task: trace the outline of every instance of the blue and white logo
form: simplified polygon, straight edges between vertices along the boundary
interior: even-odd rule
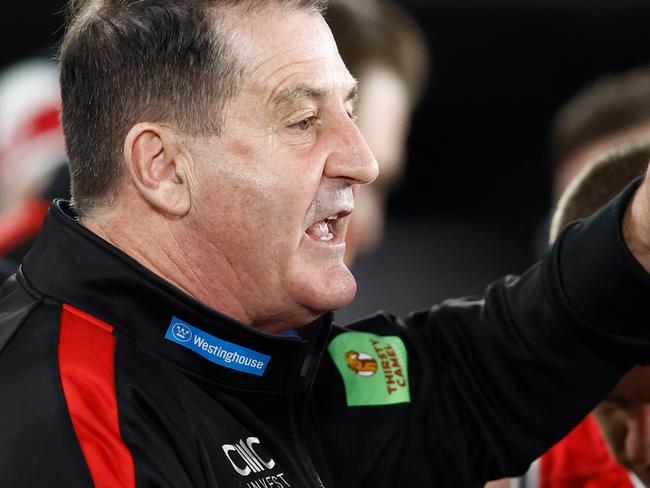
[[[211,362],[230,369],[258,376],[263,376],[271,357],[240,345],[229,342],[216,337],[173,316],[164,338],[190,350]]]
[[[184,343],[190,341],[193,335],[191,329],[184,324],[176,322],[172,324],[171,328],[171,332],[174,338],[180,342]]]

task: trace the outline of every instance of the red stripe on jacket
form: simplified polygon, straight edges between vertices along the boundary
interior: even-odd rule
[[[62,309],[58,355],[60,375],[65,399],[80,446],[96,488],[128,488],[135,487],[135,471],[132,455],[122,440],[119,427],[114,371],[114,361],[115,341],[111,326],[79,310],[64,304]]]

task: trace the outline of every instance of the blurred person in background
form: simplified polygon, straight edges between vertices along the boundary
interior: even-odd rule
[[[579,173],[597,158],[607,154],[617,154],[617,148],[622,149],[631,144],[642,144],[650,142],[650,68],[643,66],[622,73],[606,76],[583,88],[558,111],[551,125],[550,136],[550,148],[553,172],[553,201],[555,205]],[[581,446],[588,444],[587,440],[594,441],[591,450],[571,450],[569,457],[575,465],[575,471],[585,470],[588,474],[594,472],[589,466],[600,465],[596,472],[602,475],[611,471],[617,472],[619,477],[621,468],[607,452],[593,418],[589,416],[566,438],[568,447],[581,438]],[[556,470],[561,473],[567,470],[567,463],[561,462],[560,467],[550,468],[550,464],[557,464],[557,458],[565,447],[559,447],[542,462],[546,479],[552,478],[554,483],[558,483],[556,477],[548,473]],[[620,186],[613,181],[608,182],[601,179],[592,185],[591,191],[592,195],[599,190],[608,194]],[[527,485],[537,486],[533,480],[537,479],[540,466],[539,461],[528,474]],[[577,487],[592,486],[580,484],[575,476],[570,480],[574,485],[541,484],[538,486]],[[547,247],[548,229],[546,225],[540,235],[540,251]],[[501,488],[511,485],[507,479],[488,484],[489,488]],[[613,171],[624,170],[626,162],[622,162],[620,166],[612,165]],[[602,197],[590,206],[596,209],[598,204],[607,200]],[[595,483],[591,475],[584,478],[585,482]],[[584,459],[574,456],[581,451]],[[619,486],[603,484],[594,486]],[[618,454],[617,458],[621,461],[622,455]]]
[[[559,201],[550,230],[551,240],[555,239],[562,227],[574,220],[588,216],[636,176],[642,174],[650,156],[650,67],[643,66],[618,74],[613,74],[602,78],[584,88],[559,111],[552,126],[551,143],[554,161],[553,184],[555,201]],[[578,488],[614,486],[619,487],[650,486],[650,369],[639,367],[628,374],[610,394],[608,398],[569,435],[539,460],[529,473],[525,486],[543,486],[550,488],[574,487]],[[543,480],[539,485],[533,483],[537,475]],[[604,432],[607,448],[600,431]]]
[[[559,198],[576,175],[598,156],[624,143],[650,141],[650,67],[641,66],[622,73],[612,74],[600,78],[582,88],[557,111],[550,125],[548,142],[552,173],[552,208],[556,205]],[[540,256],[547,250],[550,215],[538,229],[535,235],[535,253]]]
[[[592,415],[587,416],[575,429],[534,463],[525,476],[509,483],[504,481],[490,485],[517,488],[640,488],[650,487],[650,366],[639,366],[630,371],[595,409]],[[637,177],[643,175],[650,160],[650,142],[624,144],[602,154],[585,167],[569,185],[560,199],[551,224],[550,238],[551,244],[566,226],[593,213]]]
[[[346,262],[351,263],[356,255],[373,251],[379,244],[383,235],[387,197],[398,184],[403,174],[406,161],[406,147],[412,113],[426,86],[429,69],[429,54],[425,39],[418,26],[405,10],[389,2],[380,0],[336,0],[329,4],[326,19],[337,43],[340,55],[353,76],[359,80],[359,89],[357,109],[357,125],[378,162],[380,174],[377,180],[370,185],[358,188],[355,195],[355,211],[351,219],[346,239]]]
[[[33,58],[8,67],[0,75],[0,280],[13,273],[32,243],[34,238],[41,226],[50,201],[56,197],[69,197],[67,168],[63,134],[59,120],[60,101],[59,70],[56,62],[43,58]]]
[[[553,201],[557,201],[569,184],[582,169],[596,157],[610,149],[624,143],[650,141],[650,67],[639,67],[623,73],[608,75],[583,88],[558,111],[551,125],[550,136],[550,147],[553,164]]]

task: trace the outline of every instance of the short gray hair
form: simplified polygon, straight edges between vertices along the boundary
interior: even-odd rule
[[[328,0],[70,0],[67,27],[60,51],[62,104],[62,120],[70,166],[73,200],[79,215],[88,214],[92,209],[115,200],[119,179],[123,171],[122,148],[125,137],[132,126],[141,121],[165,122],[188,134],[196,135],[218,134],[223,124],[222,116],[225,105],[238,91],[244,71],[244,63],[235,46],[232,26],[222,21],[224,9],[237,7],[250,11],[259,11],[272,6],[324,13]]]

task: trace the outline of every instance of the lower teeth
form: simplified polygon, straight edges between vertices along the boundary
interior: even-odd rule
[[[324,236],[319,239],[322,241],[329,241],[333,239],[334,235],[330,232],[327,236]]]

